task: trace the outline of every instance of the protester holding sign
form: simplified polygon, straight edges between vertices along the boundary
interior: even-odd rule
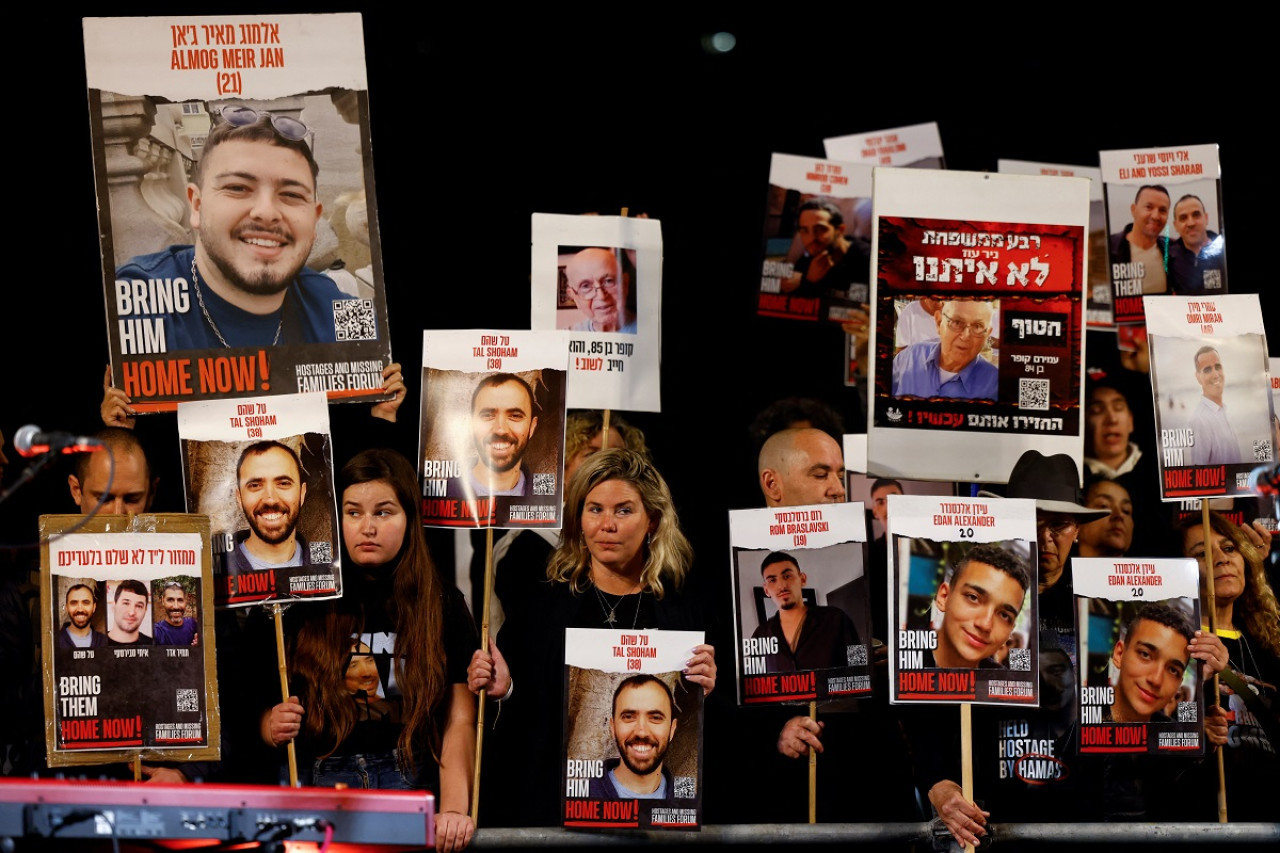
[[[1275,819],[1275,786],[1280,777],[1280,758],[1276,755],[1280,742],[1280,606],[1266,578],[1263,559],[1268,544],[1266,532],[1253,527],[1239,527],[1216,513],[1210,513],[1211,565],[1206,559],[1204,528],[1198,514],[1183,527],[1183,553],[1200,561],[1203,571],[1213,576],[1218,637],[1229,659],[1224,669],[1219,662],[1213,668],[1220,672],[1221,701],[1230,714],[1225,760],[1228,810],[1231,821],[1267,821]],[[1217,788],[1216,774],[1202,767],[1203,786]],[[1196,798],[1206,804],[1212,801],[1206,797]]]
[[[621,627],[696,630],[702,626],[700,601],[682,594],[692,559],[692,549],[680,529],[670,491],[660,473],[637,452],[613,448],[591,455],[577,470],[568,486],[563,533],[546,571],[550,583],[542,586],[535,601],[508,616],[496,643],[474,653],[468,672],[469,687],[503,703],[492,733],[496,742],[483,752],[490,763],[483,792],[495,806],[489,813],[495,823],[519,826],[559,824],[562,749],[553,733],[564,729],[565,628]],[[699,644],[683,670],[686,679],[710,692],[717,681],[713,647]]]
[[[440,581],[423,537],[415,471],[407,459],[389,450],[371,450],[358,454],[341,469],[343,533],[348,562],[345,595],[319,614],[305,604],[293,612],[306,618],[293,633],[291,697],[262,715],[260,731],[263,741],[276,748],[295,738],[309,761],[301,766],[309,785],[378,788],[426,788],[437,792],[436,849],[457,850],[469,844],[475,826],[468,813],[474,748],[475,706],[464,685],[466,657],[478,640],[461,594]]]

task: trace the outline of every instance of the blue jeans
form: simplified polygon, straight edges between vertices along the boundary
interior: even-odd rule
[[[420,773],[417,767],[411,775],[404,774],[399,765],[397,749],[389,753],[360,754],[345,756],[333,756],[315,761],[312,771],[311,785],[318,787],[333,787],[341,783],[351,788],[408,790],[416,788]]]

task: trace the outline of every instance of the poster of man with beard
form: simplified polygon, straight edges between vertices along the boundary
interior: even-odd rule
[[[138,18],[84,18],[84,42],[112,381],[139,411],[173,410],[179,401],[321,391],[338,401],[381,397],[381,370],[391,361],[371,150],[369,103],[359,14],[225,17],[211,15]]]
[[[681,677],[692,648],[704,642],[703,632],[679,631],[567,628],[566,633],[565,687],[566,699],[563,826],[575,828],[697,829],[701,822],[702,688]]]
[[[341,596],[340,555],[328,410],[323,394],[302,394],[277,397],[183,403],[179,406],[178,421],[183,457],[187,510],[209,515],[212,521],[215,577],[215,603],[220,606],[242,606],[280,599],[323,599]]]
[[[49,767],[102,764],[134,760],[202,761],[219,759],[220,725],[212,611],[193,604],[211,592],[209,521],[203,517],[178,514],[147,514],[127,516],[44,515],[40,519],[41,558],[40,613],[46,756]],[[181,622],[201,642],[177,644],[163,639],[155,624],[160,613],[158,592],[173,586],[183,591]]]
[[[424,522],[429,525],[459,527],[560,528],[561,519],[568,341],[564,331],[431,330],[424,332],[420,449]]]

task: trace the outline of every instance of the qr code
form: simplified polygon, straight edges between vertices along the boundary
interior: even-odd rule
[[[1267,462],[1272,461],[1272,448],[1270,440],[1266,439],[1258,439],[1253,442],[1253,453],[1255,462]]]
[[[377,340],[376,319],[372,300],[364,299],[333,300],[333,318],[336,341],[346,341]]]
[[[696,781],[695,777],[689,776],[674,776],[674,797],[680,799],[692,799],[696,798]]]
[[[1008,663],[1008,667],[1010,671],[1028,672],[1031,670],[1031,650],[1026,648],[1015,648],[1009,650]]]
[[[533,476],[533,482],[532,491],[533,495],[555,495],[555,490],[556,478],[554,474],[546,473],[535,473]]]
[[[867,646],[864,644],[846,646],[847,666],[867,666]]]
[[[199,695],[197,689],[186,688],[176,690],[176,710],[179,712],[199,712]]]
[[[310,564],[324,564],[333,563],[331,543],[327,542],[312,542],[307,544],[309,544],[310,550]]]
[[[1196,702],[1186,701],[1188,702],[1179,702],[1177,706],[1177,718],[1178,722],[1196,722],[1198,719],[1198,707]]]
[[[1049,410],[1049,398],[1050,382],[1046,379],[1019,378],[1019,400],[1018,405],[1019,409],[1038,410]]]

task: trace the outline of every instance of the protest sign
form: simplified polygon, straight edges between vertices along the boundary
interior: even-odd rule
[[[844,698],[871,695],[870,645],[871,639],[870,594],[865,562],[866,531],[862,504],[849,503],[730,511],[732,581],[735,590],[736,660],[739,704],[752,704]]]
[[[565,690],[566,694],[565,742],[566,746],[563,826],[580,828],[698,829],[701,819],[703,687],[685,680],[681,672],[694,647],[704,642],[703,632],[570,628],[566,630]]]
[[[769,185],[765,208],[763,258],[757,304],[758,314],[771,317],[842,322],[850,318],[854,309],[869,299],[870,243],[866,230],[870,220],[871,167],[864,165],[774,153],[771,158]]]
[[[1220,170],[1217,144],[1100,151],[1099,156],[1106,202],[1109,265],[1114,297],[1114,319],[1117,324],[1143,323],[1143,296],[1167,293],[1212,296],[1227,293],[1225,242],[1222,233]]]
[[[1038,618],[1035,502],[1028,500],[992,498],[943,498],[897,495],[888,497],[889,545],[891,563],[890,632],[890,701],[895,704],[950,702],[1034,705],[1038,703]]]
[[[182,447],[187,509],[208,515],[212,521],[216,604],[220,606],[244,606],[278,600],[338,598],[342,592],[340,544],[328,410],[324,394],[317,393],[183,403],[178,407],[178,429]]]
[[[1199,601],[1199,573],[1195,559],[1073,558],[1072,566],[1080,639],[1078,685],[1080,748],[1082,753],[1199,753],[1203,748],[1202,730],[1204,713],[1199,664],[1186,650],[1201,624]]]
[[[1083,288],[1089,214],[1088,183],[1085,179],[879,168],[875,169],[876,268],[869,396],[868,474],[916,479],[1003,482],[1025,449],[1081,458]]]
[[[660,383],[662,276],[662,246],[661,223],[654,219],[599,216],[532,215],[532,329],[567,331],[570,357],[567,404],[570,408],[614,409],[660,412]]]
[[[381,397],[381,371],[391,360],[372,166],[369,113],[361,18],[358,14],[314,15],[84,18],[84,44],[103,265],[103,283],[113,382],[140,411],[172,410],[178,401],[324,391],[335,401]]]
[[[1254,496],[1248,480],[1254,468],[1274,462],[1272,406],[1268,354],[1261,311],[1257,294],[1237,294],[1212,297],[1144,297],[1148,332],[1162,499],[1166,501],[1192,497],[1221,496]]]
[[[424,332],[420,449],[424,524],[453,527],[560,528],[563,501],[564,435],[568,349],[565,331],[432,330]]]
[[[41,516],[41,615],[47,755],[50,767],[128,761],[137,756],[150,760],[202,760],[219,758],[219,725],[209,522],[201,516],[161,515],[121,516]]]

